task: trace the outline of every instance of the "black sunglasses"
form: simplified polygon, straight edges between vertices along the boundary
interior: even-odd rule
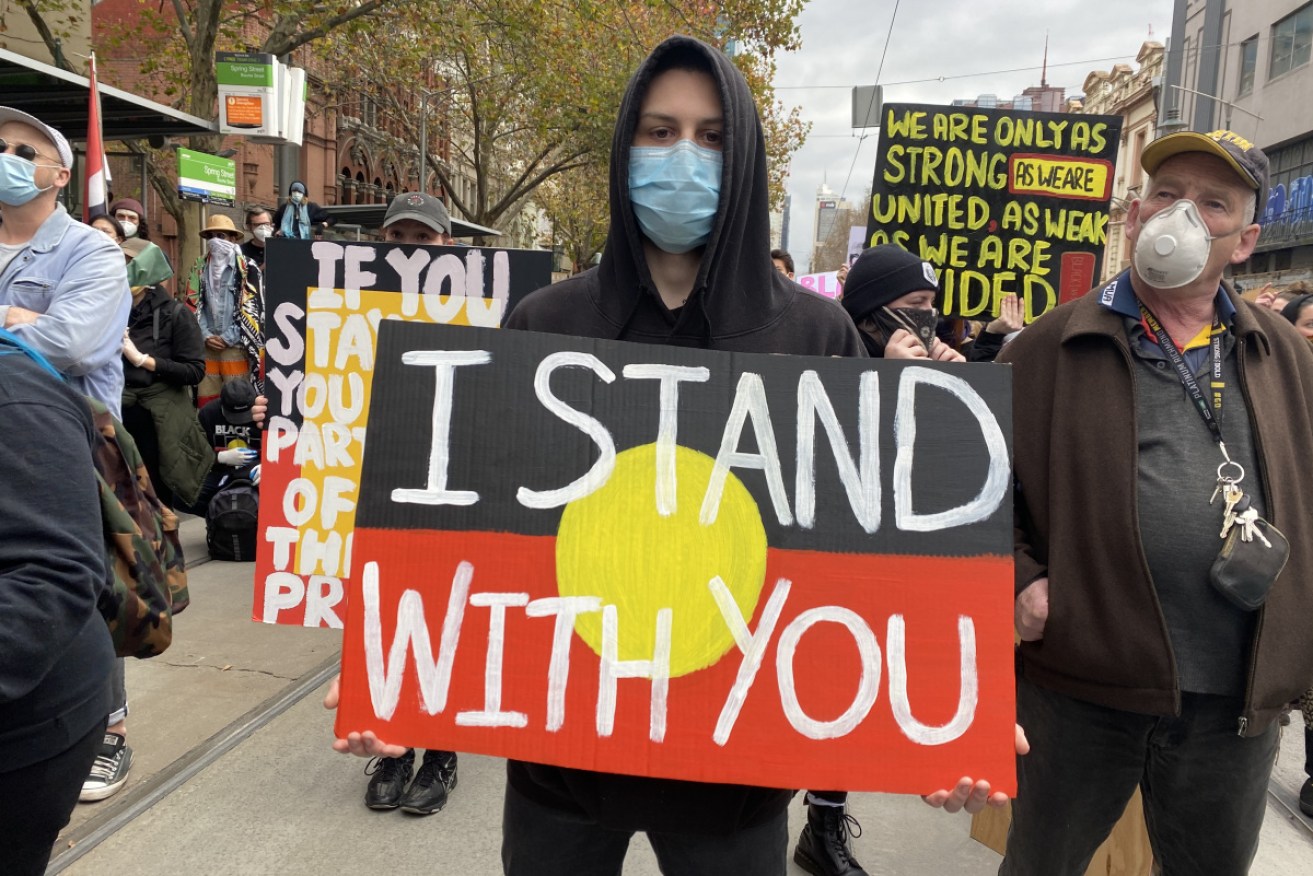
[[[32,162],[39,156],[44,157],[33,147],[27,144],[10,144],[0,138],[0,154],[12,151],[13,154],[22,159]]]

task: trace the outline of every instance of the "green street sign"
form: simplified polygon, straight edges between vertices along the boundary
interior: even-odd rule
[[[184,148],[178,148],[178,194],[182,199],[226,206],[234,206],[237,186],[235,164],[234,160]]]
[[[216,82],[221,86],[225,85],[258,88],[272,88],[274,84],[274,56],[269,54],[218,52],[216,56]]]

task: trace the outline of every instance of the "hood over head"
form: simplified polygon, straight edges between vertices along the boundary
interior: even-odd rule
[[[743,334],[780,320],[795,291],[792,283],[774,269],[770,255],[767,152],[755,101],[745,79],[728,57],[713,47],[689,37],[674,36],[657,46],[632,77],[619,110],[610,159],[610,232],[598,269],[595,305],[616,328],[616,337],[642,341],[660,337],[674,343],[710,345],[715,338]],[[653,79],[668,69],[686,69],[690,59],[715,79],[724,115],[722,180],[719,205],[689,302],[673,313],[665,307],[651,277],[629,193],[630,153],[642,102]]]

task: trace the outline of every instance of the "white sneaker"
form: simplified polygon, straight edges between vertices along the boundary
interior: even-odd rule
[[[92,766],[88,779],[84,782],[79,798],[79,802],[89,802],[103,800],[117,793],[125,783],[133,761],[132,749],[126,745],[125,737],[112,733],[106,733],[100,750]]]

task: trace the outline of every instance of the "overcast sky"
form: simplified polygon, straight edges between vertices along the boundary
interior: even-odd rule
[[[1048,83],[1066,88],[1068,95],[1081,93],[1085,77],[1095,69],[1107,70],[1119,61],[1131,64],[1152,27],[1153,39],[1165,43],[1171,27],[1172,0],[971,0],[901,0],[880,79],[886,102],[941,103],[991,92],[1007,100],[1029,85],[1039,85],[1046,30],[1049,34]],[[813,129],[802,148],[793,156],[788,191],[793,196],[788,247],[802,272],[810,261],[814,203],[821,181],[851,201],[863,194],[873,178],[878,131],[871,129],[864,141],[851,127],[851,86],[874,84],[896,0],[810,0],[798,20],[802,43],[800,51],[779,57],[775,82],[778,98],[788,106],[798,106]]]

